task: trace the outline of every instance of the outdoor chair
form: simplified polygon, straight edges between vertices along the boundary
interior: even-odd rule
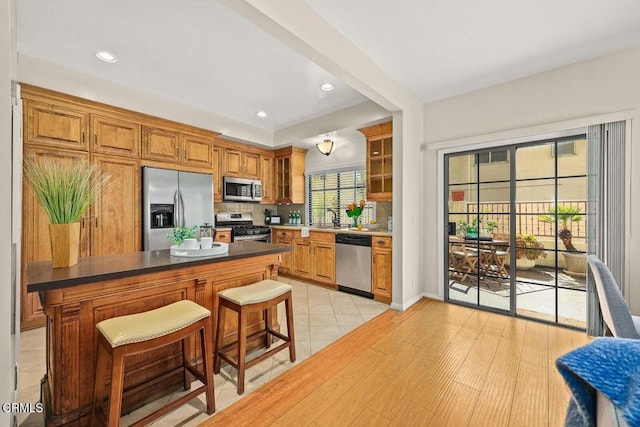
[[[463,243],[450,243],[449,248],[449,252],[450,266],[453,265],[454,273],[455,274],[461,275],[460,281],[465,281],[469,274],[478,274],[478,260],[479,256],[478,252],[470,249]]]
[[[631,315],[620,289],[609,269],[599,258],[594,255],[588,255],[588,263],[596,284],[596,291],[605,323],[613,336],[619,338],[640,338],[640,317]]]

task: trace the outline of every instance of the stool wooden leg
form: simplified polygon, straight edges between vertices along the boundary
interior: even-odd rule
[[[119,420],[121,413],[124,373],[124,350],[120,347],[113,348],[112,355],[111,380],[108,419],[107,424],[110,426],[114,426],[119,424]]]
[[[215,412],[215,396],[213,370],[213,340],[211,327],[205,327],[200,330],[201,344],[203,363],[203,373],[206,380],[206,388],[207,414],[210,415]]]
[[[98,425],[97,416],[96,412],[101,410],[105,395],[107,366],[108,360],[108,350],[103,346],[99,340],[97,348],[97,353],[94,388],[94,395],[91,425]]]
[[[290,361],[293,362],[296,360],[295,339],[293,318],[292,297],[290,292],[287,299],[285,299],[285,306],[287,322],[287,336],[289,337],[290,341],[289,351],[290,355]]]
[[[272,323],[272,316],[273,310],[272,308],[268,308],[264,310],[265,326],[265,344],[266,348],[270,348],[272,343],[272,335],[270,334]]]
[[[181,343],[182,347],[183,363],[183,367],[189,366],[190,362],[191,339],[191,335],[183,339]],[[191,389],[191,385],[193,381],[193,377],[191,373],[185,368],[183,368],[183,387],[185,391],[189,390]]]
[[[240,307],[238,314],[238,365],[237,394],[243,394],[244,390],[245,373],[246,355],[246,340],[247,336],[246,325],[246,312],[245,307]]]
[[[218,305],[218,311],[216,333],[214,355],[214,373],[219,374],[221,369],[221,365],[222,359],[219,354],[222,350],[224,337],[224,333],[225,313],[226,309],[220,302]]]

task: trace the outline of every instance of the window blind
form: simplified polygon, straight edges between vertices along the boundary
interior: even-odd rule
[[[336,212],[341,224],[346,225],[353,224],[353,219],[347,216],[346,207],[351,203],[357,203],[361,200],[366,200],[366,171],[362,169],[327,173],[317,173],[308,176],[307,181],[308,192],[307,205],[308,223],[312,225],[331,224],[335,215],[328,210],[330,209]],[[373,202],[366,202],[359,221],[364,225],[374,218]]]

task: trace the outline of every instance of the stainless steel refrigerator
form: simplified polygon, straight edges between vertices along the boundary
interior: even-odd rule
[[[152,250],[167,249],[173,244],[165,235],[172,232],[173,227],[190,227],[208,224],[213,225],[213,178],[211,174],[195,173],[147,167],[143,167],[143,244],[146,251]]]

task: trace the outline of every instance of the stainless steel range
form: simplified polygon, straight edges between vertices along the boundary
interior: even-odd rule
[[[254,216],[250,213],[242,213],[223,212],[216,214],[216,227],[232,227],[232,241],[237,241],[252,240],[265,242],[269,243],[271,240],[271,229],[267,226],[254,225]]]

